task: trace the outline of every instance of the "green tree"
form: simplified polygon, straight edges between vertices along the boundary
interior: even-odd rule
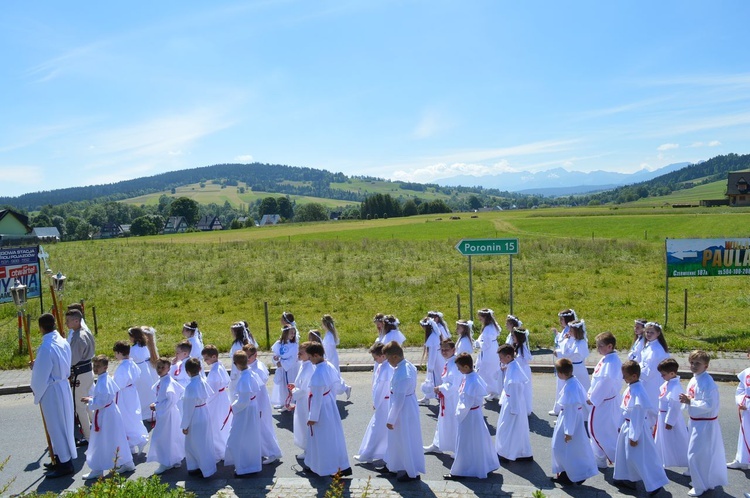
[[[272,197],[263,198],[259,207],[259,216],[263,216],[267,214],[279,214],[277,200]]]
[[[95,228],[90,224],[84,221],[83,221],[76,227],[75,236],[75,240],[88,240],[93,232]]]
[[[153,218],[149,216],[142,216],[132,221],[131,227],[131,234],[136,236],[153,235],[158,234],[160,229],[155,223]]]
[[[186,197],[180,197],[172,202],[170,206],[170,216],[184,216],[188,224],[192,226],[200,219],[200,208],[198,202]]]
[[[417,205],[413,199],[408,199],[404,204],[402,211],[403,216],[407,217],[408,216],[412,216],[418,214]]]
[[[299,222],[320,221],[324,221],[328,220],[328,213],[326,207],[319,203],[309,203],[300,205],[297,208],[294,215],[294,221]]]
[[[292,204],[290,200],[287,196],[277,198],[277,205],[278,213],[282,218],[290,220],[294,217],[294,209]],[[268,214],[273,214],[272,212]]]
[[[480,199],[475,195],[471,195],[468,200],[469,206],[471,210],[479,209],[482,207],[482,203]]]

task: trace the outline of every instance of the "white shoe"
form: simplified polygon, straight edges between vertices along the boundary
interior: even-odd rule
[[[421,406],[429,406],[431,400],[425,397],[418,400],[418,404]]]
[[[132,472],[136,470],[136,468],[133,462],[128,463],[124,464],[117,468],[117,472],[121,474],[123,473]]]
[[[432,444],[428,446],[423,446],[423,450],[425,453],[434,452],[440,452],[440,451],[439,447],[434,444]]]
[[[689,477],[691,476],[689,468],[687,468],[680,474],[683,476]]]
[[[695,490],[695,488],[691,488],[688,492],[687,495],[693,497],[701,496],[704,493],[700,493]]]
[[[181,467],[181,463],[178,463],[174,465],[173,464],[172,468],[179,468]]]
[[[374,460],[365,459],[360,456],[362,455],[354,455],[353,458],[359,462],[362,463],[370,463]]]
[[[553,410],[550,410],[548,413],[548,415],[553,416],[558,416],[559,414],[559,413]]]
[[[306,456],[306,451],[303,451],[301,454],[297,455],[297,459],[304,460],[304,459]]]
[[[154,473],[155,475],[159,475],[173,468],[172,467],[161,464],[160,464],[158,468],[156,469]]]
[[[138,455],[142,450],[143,449],[138,446],[137,445],[131,448],[131,454],[134,455]]]
[[[747,464],[742,463],[736,460],[733,461],[726,464],[727,468],[732,469],[748,469],[750,466]]]
[[[97,479],[103,476],[104,475],[102,471],[91,471],[91,472],[82,476],[84,480],[90,480]]]
[[[262,461],[262,464],[266,465],[277,461],[278,459],[279,461],[279,456],[271,456],[269,457],[264,457]]]
[[[346,386],[345,392],[346,394],[346,400],[349,400],[351,395],[352,387],[350,386]]]

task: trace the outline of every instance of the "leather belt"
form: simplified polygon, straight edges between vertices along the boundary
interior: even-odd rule
[[[71,375],[76,376],[88,372],[92,371],[92,360],[84,360],[71,367]]]

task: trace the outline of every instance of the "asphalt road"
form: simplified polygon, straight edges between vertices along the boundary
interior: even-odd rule
[[[83,485],[82,475],[88,472],[82,450],[75,462],[77,473],[69,479],[44,480],[41,464],[48,461],[39,408],[33,404],[31,394],[0,396],[0,458],[11,457],[6,467],[0,474],[0,486],[15,478],[7,493],[12,494],[34,491],[59,491],[76,488]],[[554,396],[554,377],[550,374],[534,374],[534,413],[530,419],[531,441],[536,461],[502,464],[500,469],[481,482],[507,485],[530,486],[549,490],[554,485],[548,480],[551,474],[550,447],[554,418],[547,415]],[[345,380],[353,386],[352,399],[345,402],[341,396],[338,402],[343,421],[350,457],[357,453],[364,430],[372,414],[370,395],[371,373],[350,372],[344,374]],[[257,478],[240,481],[242,485],[262,487],[270,484],[274,477],[305,477],[294,456],[299,453],[292,440],[292,414],[274,414],[278,436],[284,455],[281,461],[265,467],[263,472]],[[727,459],[732,461],[736,448],[738,425],[737,412],[733,405],[734,383],[720,383],[722,406],[720,417]],[[729,469],[729,484],[723,491],[715,491],[708,496],[742,496],[743,492],[750,491],[750,472]],[[617,497],[620,491],[611,485],[612,469],[610,468],[571,492],[572,496],[596,489]],[[427,454],[426,458],[427,470],[424,480],[440,480],[450,467],[452,460],[448,455]],[[671,482],[662,496],[685,496],[690,487],[688,478],[679,474],[683,469],[667,470]],[[432,406],[421,407],[423,440],[427,445],[432,441],[438,408],[434,401]],[[185,481],[186,488],[190,489],[196,478],[188,476],[184,468],[169,471],[162,476],[163,482]],[[354,477],[366,479],[370,476],[374,479],[380,476],[371,465],[360,465],[351,458]],[[137,469],[133,477],[150,476],[157,466],[155,463],[145,463],[145,456],[136,460]],[[493,401],[485,406],[484,413],[492,434],[497,423],[498,407]],[[233,468],[219,465],[215,492],[221,489],[232,476]],[[325,489],[328,480],[320,479],[320,487]],[[205,482],[200,482],[200,488],[205,491]],[[471,480],[464,481],[470,488]]]

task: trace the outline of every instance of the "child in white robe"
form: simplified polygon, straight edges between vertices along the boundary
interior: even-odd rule
[[[191,350],[189,354],[189,357],[201,360],[201,353],[204,347],[202,332],[199,329],[196,321],[190,321],[192,322],[187,322],[183,325],[182,334],[185,339],[191,344]],[[203,369],[201,365],[201,374]]]
[[[588,391],[590,384],[590,380],[587,368],[585,363],[589,353],[585,324],[584,319],[580,319],[568,323],[569,330],[565,337],[564,345],[558,353],[558,357],[567,358],[572,362],[575,375],[585,390]],[[583,408],[588,411],[587,407]]]
[[[182,431],[185,436],[185,454],[187,470],[189,475],[202,475],[205,479],[216,473],[216,457],[213,439],[213,427],[210,412],[207,408],[207,401],[213,392],[204,379],[200,374],[202,369],[201,362],[196,358],[189,358],[184,365],[191,379],[183,395]]]
[[[515,352],[515,359],[519,364],[529,380],[525,385],[525,391],[526,411],[528,417],[532,412],[532,401],[533,397],[532,380],[532,372],[530,364],[532,357],[529,346],[529,331],[522,327],[522,322],[516,317],[509,314],[505,322],[509,332],[505,343],[514,346]]]
[[[240,321],[233,324],[230,329],[232,333],[233,341],[229,353],[230,358],[234,358],[234,353],[241,350],[245,344],[251,344],[257,348],[258,344],[254,337],[247,327],[247,322],[243,321]],[[235,400],[235,388],[240,376],[240,372],[233,363],[231,368],[230,375],[229,395],[231,400]]]
[[[669,358],[662,361],[657,367],[664,381],[660,389],[659,410],[655,441],[663,467],[688,467],[688,430],[681,410],[682,406],[679,397],[683,392],[678,373],[679,366],[676,360]]]
[[[376,365],[372,383],[372,397],[374,413],[369,422],[362,440],[358,454],[353,457],[361,463],[368,463],[378,460],[383,460],[386,454],[388,430],[386,426],[389,408],[390,390],[390,383],[393,373],[393,369],[387,361],[384,352],[384,343],[376,342],[369,350]]]
[[[86,463],[92,471],[82,477],[87,480],[99,478],[114,467],[119,472],[130,472],[135,470],[132,456],[130,452],[126,432],[119,409],[115,401],[118,387],[114,380],[107,374],[108,360],[105,355],[99,355],[93,358],[93,369],[98,381],[93,387],[91,396],[82,398],[94,413],[90,440],[86,453]]]
[[[292,395],[295,406],[293,425],[294,444],[302,450],[302,454],[297,457],[304,460],[309,434],[309,429],[307,425],[309,411],[308,404],[308,400],[310,392],[309,386],[310,380],[314,370],[314,365],[310,362],[309,357],[305,349],[311,343],[305,342],[299,345],[298,358],[300,362],[300,367],[293,384]]]
[[[456,364],[455,345],[452,340],[447,340],[440,344],[440,351],[445,361],[439,384],[434,388],[439,400],[439,409],[436,427],[432,443],[424,448],[424,452],[455,452],[458,422],[456,415],[456,408],[459,396],[458,391],[464,376],[459,370]]]
[[[588,440],[584,423],[586,415],[585,410],[587,399],[587,394],[577,377],[573,373],[574,369],[571,361],[565,357],[556,361],[555,366],[557,375],[564,383],[557,403],[561,408],[554,430],[552,438],[552,471],[557,476],[552,480],[564,485],[573,484],[581,484],[587,479],[598,475],[598,471],[592,448]]]
[[[688,446],[688,465],[693,488],[688,492],[688,496],[701,496],[705,491],[727,485],[728,480],[724,446],[718,416],[720,407],[719,391],[712,377],[707,373],[710,357],[705,351],[697,350],[689,354],[690,369],[694,376],[687,385],[687,394],[680,394],[680,401],[684,403],[690,418],[690,436]]]
[[[234,476],[240,478],[247,477],[262,470],[261,432],[262,428],[259,422],[258,396],[262,387],[259,383],[259,379],[248,367],[248,357],[244,351],[236,351],[233,356],[233,363],[240,373],[236,396],[232,404],[233,417],[224,460],[225,465],[235,465]]]
[[[495,318],[493,310],[485,308],[481,309],[477,312],[478,320],[482,327],[482,330],[474,346],[480,350],[476,363],[476,370],[479,375],[485,382],[489,391],[486,399],[497,399],[503,387],[500,365],[497,358],[498,338],[501,329]]]
[[[341,377],[340,372],[339,356],[337,350],[340,340],[333,318],[328,314],[324,314],[321,320],[324,332],[324,334],[321,341],[325,350],[325,357],[327,361],[334,365],[339,373],[339,377]],[[340,383],[336,387],[336,395],[346,394],[346,401],[350,399],[352,388],[341,379]]]
[[[152,337],[145,333],[141,327],[132,327],[128,329],[128,334],[131,344],[130,357],[139,369],[139,374],[135,384],[141,406],[141,419],[146,420],[151,419],[151,413],[150,406],[155,400],[154,393],[152,389],[153,385],[158,381],[159,377],[152,362],[152,354],[147,337]],[[154,362],[158,359],[155,355],[155,346],[154,348]]]
[[[529,381],[515,358],[515,349],[510,344],[503,344],[498,348],[497,353],[500,363],[506,366],[503,390],[500,397],[501,408],[498,418],[495,440],[495,449],[501,461],[514,460],[524,461],[533,460],[525,398],[525,384]]]
[[[738,374],[739,383],[736,389],[735,396],[735,402],[738,407],[739,417],[740,423],[736,455],[732,462],[727,463],[728,468],[745,470],[750,468],[750,410],[750,371],[749,367]],[[750,359],[750,350],[747,355]]]
[[[590,408],[588,429],[590,433],[590,442],[598,468],[606,468],[609,464],[614,462],[621,416],[619,395],[622,387],[622,363],[616,351],[616,338],[611,332],[606,332],[596,335],[596,344],[597,352],[602,355],[593,372],[589,389],[587,403]]]
[[[473,354],[474,349],[473,328],[473,321],[469,320],[458,320],[456,323],[456,331],[458,338],[456,344],[456,356],[462,353]]]
[[[298,354],[298,344],[295,337],[296,329],[290,325],[286,325],[282,330],[281,337],[272,345],[273,359],[277,367],[274,376],[274,383],[271,394],[271,402],[274,407],[279,408],[283,411],[291,411],[292,401],[291,393],[288,387],[294,381],[299,367]]]
[[[189,357],[192,346],[189,341],[183,340],[175,346],[175,355],[173,359],[169,374],[175,382],[176,382],[182,387],[183,391],[187,386],[190,380],[190,377],[184,367],[184,363]],[[179,398],[177,406],[182,415],[183,409],[183,405],[182,398]]]
[[[633,343],[628,353],[627,358],[640,363],[641,359],[641,354],[646,340],[644,336],[645,326],[649,322],[645,319],[635,319],[634,324],[634,338]]]
[[[310,432],[305,451],[304,465],[319,476],[331,476],[339,472],[341,476],[350,476],[352,472],[349,462],[343,428],[335,397],[336,386],[340,381],[338,371],[334,365],[325,360],[325,350],[321,344],[315,343],[308,343],[305,349],[310,361],[314,366],[314,370],[309,382],[308,415],[307,425]]]
[[[645,328],[644,334],[646,341],[641,353],[641,360],[639,363],[641,370],[641,382],[648,396],[652,406],[657,407],[658,403],[660,387],[663,382],[658,371],[658,366],[662,361],[670,356],[668,352],[668,347],[660,325],[654,322],[648,322]]]
[[[417,371],[413,364],[404,359],[403,349],[397,342],[391,341],[384,347],[384,353],[389,364],[395,369],[391,381],[391,388],[389,408],[386,426],[388,429],[386,454],[385,459],[387,471],[396,473],[398,482],[412,481],[420,479],[420,474],[425,473],[425,462],[421,438],[421,426],[419,414],[419,406],[415,397],[417,382]]]
[[[459,384],[458,401],[456,406],[455,415],[458,425],[456,436],[455,458],[449,474],[443,475],[444,479],[454,480],[468,477],[487,478],[490,473],[499,468],[498,460],[492,444],[492,439],[482,413],[483,399],[487,392],[486,386],[483,380],[473,369],[473,361],[470,355],[463,353],[455,359],[456,367],[465,379]]]
[[[444,364],[441,360],[440,349],[440,332],[435,322],[431,318],[427,317],[420,321],[420,325],[424,331],[425,335],[423,354],[422,359],[426,358],[426,375],[425,380],[420,387],[423,397],[418,400],[419,405],[428,406],[431,400],[437,398],[435,391],[435,387],[439,385],[440,373]]]
[[[400,321],[394,315],[386,315],[384,318],[384,335],[382,340],[383,344],[387,344],[392,341],[394,341],[401,345],[405,342],[406,338],[399,329]]]
[[[658,454],[651,430],[656,418],[656,412],[640,380],[640,366],[635,361],[629,360],[622,365],[623,380],[628,384],[622,396],[621,408],[623,419],[617,443],[613,477],[615,486],[631,489],[636,489],[635,481],[642,480],[647,493],[652,495],[658,493],[668,482],[664,469],[658,462]]]
[[[281,459],[282,453],[275,432],[275,427],[269,393],[266,387],[266,383],[269,376],[268,370],[264,363],[257,360],[257,348],[250,343],[242,347],[248,357],[248,369],[257,377],[260,388],[257,400],[258,401],[259,417],[261,425],[261,444],[263,459],[263,464],[269,464]]]
[[[440,337],[440,342],[446,341],[451,339],[451,334],[444,319],[443,313],[439,311],[428,311],[427,316],[432,319],[436,324]]]
[[[558,317],[561,329],[552,328],[553,338],[554,343],[553,350],[553,355],[555,359],[561,358],[564,347],[569,335],[569,323],[577,320],[576,312],[572,309],[566,309],[558,313]],[[559,407],[556,403],[563,385],[562,381],[556,377],[556,392],[552,410],[548,412],[549,415],[556,416],[559,414]]]
[[[230,380],[225,367],[221,363],[218,358],[218,349],[213,345],[205,345],[202,353],[203,361],[211,368],[206,376],[206,381],[213,393],[208,399],[207,406],[210,413],[213,427],[213,438],[217,461],[223,460],[231,425],[231,419],[233,415],[228,390]]]
[[[159,466],[154,474],[161,474],[167,470],[180,467],[182,460],[185,456],[185,445],[184,436],[181,430],[181,416],[177,407],[178,401],[182,396],[184,390],[169,374],[171,363],[167,358],[160,358],[157,363],[157,373],[160,377],[159,381],[154,385],[155,401],[150,407],[150,411],[153,415],[153,426],[147,459],[148,462],[158,462]]]
[[[117,341],[113,348],[115,359],[120,362],[114,373],[114,379],[119,389],[115,399],[120,411],[127,435],[130,450],[133,454],[137,454],[143,450],[148,440],[148,434],[141,415],[141,405],[137,389],[135,385],[140,375],[140,369],[129,357],[130,345],[123,341]]]

